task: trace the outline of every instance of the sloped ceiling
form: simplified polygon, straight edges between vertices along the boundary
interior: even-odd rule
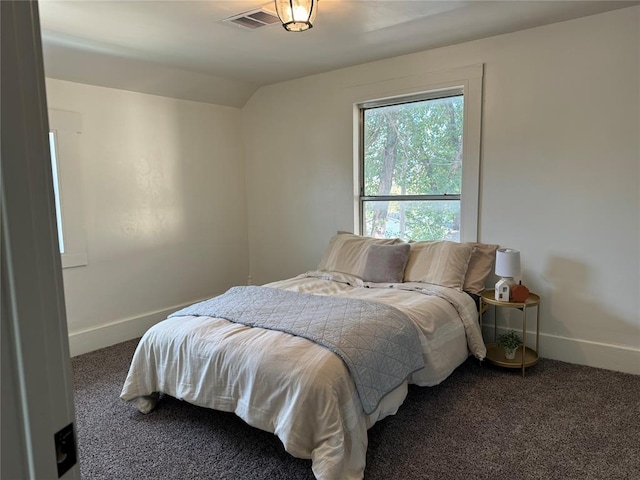
[[[287,32],[278,24],[256,30],[245,29],[222,21],[230,16],[262,7],[273,10],[272,2],[250,0],[176,1],[108,1],[40,0],[40,13],[46,76],[54,78],[235,107],[241,107],[260,86],[377,60],[515,31],[636,5],[639,1],[477,1],[321,0],[315,25],[310,31],[297,33]]]

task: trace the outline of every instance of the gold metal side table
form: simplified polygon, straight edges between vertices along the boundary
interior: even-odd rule
[[[480,296],[479,305],[479,323],[482,330],[483,318],[483,313],[488,309],[488,305],[494,306],[494,342],[486,344],[487,350],[487,354],[486,359],[491,363],[502,367],[511,368],[521,368],[523,378],[525,375],[525,368],[535,365],[538,361],[540,308],[540,296],[531,292],[525,302],[506,302],[496,300],[494,289],[485,290]],[[512,360],[505,358],[504,349],[497,346],[497,331],[496,312],[498,308],[517,308],[523,312],[522,319],[522,337],[523,345],[517,349],[515,358]],[[527,309],[536,306],[536,325],[535,350],[526,346]]]

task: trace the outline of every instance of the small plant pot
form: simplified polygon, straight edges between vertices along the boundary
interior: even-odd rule
[[[514,360],[516,351],[523,343],[521,337],[513,330],[511,330],[502,334],[497,338],[497,345],[503,348],[505,353],[505,358],[509,360]]]

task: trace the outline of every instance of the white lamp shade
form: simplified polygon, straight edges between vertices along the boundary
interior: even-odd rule
[[[303,31],[312,28],[317,12],[317,6],[318,0],[275,0],[276,11],[278,16],[282,22],[285,29],[289,31]]]
[[[501,277],[509,277],[511,278],[520,276],[521,270],[520,255],[520,251],[508,248],[502,248],[497,250],[496,255],[496,259],[495,274]]]

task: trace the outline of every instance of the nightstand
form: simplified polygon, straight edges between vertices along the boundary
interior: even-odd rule
[[[487,350],[486,360],[493,364],[503,367],[510,368],[521,368],[523,377],[524,377],[526,368],[536,364],[538,360],[540,307],[540,297],[536,294],[530,293],[527,299],[523,302],[506,302],[496,300],[494,289],[486,290],[480,295],[479,308],[479,322],[482,330],[483,318],[483,313],[487,310],[489,305],[494,306],[494,342],[486,344]],[[497,338],[497,330],[496,313],[498,308],[515,308],[522,311],[522,337],[523,345],[517,349],[515,359],[510,360],[505,357],[504,350],[495,343]],[[536,325],[535,350],[526,345],[527,310],[532,307],[536,307]]]

